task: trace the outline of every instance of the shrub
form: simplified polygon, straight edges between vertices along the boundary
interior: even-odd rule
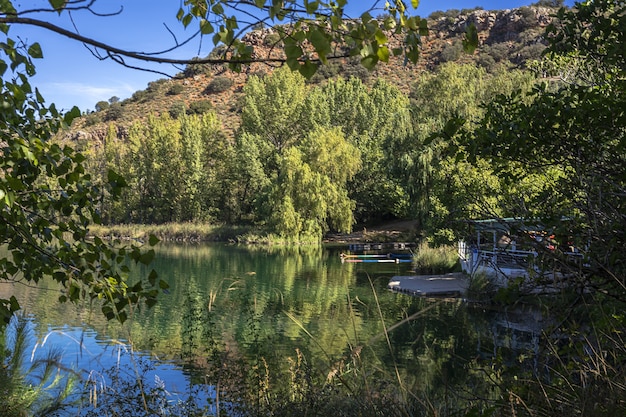
[[[95,113],[90,113],[84,116],[85,124],[85,126],[92,126],[101,122],[102,122],[102,118],[100,114],[93,112]]]
[[[147,101],[149,94],[144,90],[139,90],[135,92],[134,92],[132,96],[131,97],[131,101],[139,103]]]
[[[448,62],[455,61],[459,59],[463,51],[463,47],[461,42],[457,41],[453,43],[445,46],[441,53],[440,57],[442,62]]]
[[[281,37],[279,33],[273,32],[275,33],[270,33],[264,37],[263,41],[264,45],[269,46],[280,46],[282,43]]]
[[[165,84],[168,81],[165,79],[157,79],[159,80],[153,81],[148,83],[147,91],[152,93],[160,91],[159,90],[161,85]]]
[[[231,88],[233,84],[233,80],[228,77],[223,76],[221,77],[215,77],[209,84],[206,88],[203,93],[206,94],[213,94],[223,92]]]
[[[505,59],[507,59],[511,51],[507,43],[496,43],[492,45],[486,45],[483,49],[483,53],[487,54],[493,58],[495,62],[499,62]]]
[[[109,102],[102,100],[104,101],[100,101],[95,104],[95,110],[98,111],[103,111],[109,108],[110,105]]]
[[[123,116],[124,112],[121,105],[117,103],[115,103],[108,108],[106,112],[103,120],[106,121],[114,121],[118,120]]]
[[[330,64],[320,66],[315,74],[308,81],[309,83],[316,84],[328,79],[336,77],[340,70],[340,66],[336,63],[328,63]]]
[[[475,11],[484,10],[484,8],[480,6],[478,6],[471,8],[467,8],[461,9],[460,14],[462,15],[466,15],[471,13]]]
[[[432,12],[428,17],[428,19],[433,20],[437,20],[443,17],[445,17],[445,13],[442,11],[440,10],[439,10]]]
[[[492,72],[495,68],[497,64],[494,58],[487,54],[483,53],[479,55],[477,62],[481,67],[485,68],[488,72]]]
[[[208,58],[213,59],[218,59],[223,58],[225,53],[227,52],[228,48],[227,46],[222,44],[216,47],[212,50],[208,56]]]
[[[168,89],[168,90],[166,94],[169,95],[177,95],[183,92],[184,88],[182,84],[178,83],[174,84]]]
[[[354,77],[358,78],[365,83],[369,79],[370,73],[366,68],[361,65],[359,57],[352,57],[346,64],[342,66],[342,75],[347,79]]]
[[[438,274],[451,272],[457,269],[458,263],[458,255],[454,246],[445,246],[433,247],[426,242],[422,242],[417,250],[417,252],[414,257],[414,265],[417,272],[428,274],[426,273]]]
[[[185,114],[186,110],[186,106],[184,102],[180,101],[173,103],[170,107],[168,111],[172,119],[176,119]]]
[[[521,49],[518,53],[516,61],[520,64],[527,61],[532,60],[540,59],[544,50],[545,50],[546,46],[542,44],[538,43],[531,45],[527,46]]]
[[[540,0],[535,3],[531,4],[531,6],[540,7],[560,8],[564,6],[564,0]]]
[[[538,20],[534,10],[529,7],[520,7],[518,10],[521,15],[520,23],[522,24],[524,28],[530,28],[538,26]]]
[[[191,103],[190,102],[189,109],[187,110],[187,114],[203,114],[213,109],[213,107],[212,103],[208,100],[198,100],[200,101],[195,101]]]
[[[186,67],[184,71],[184,76],[187,77],[193,77],[197,75],[206,74],[209,70],[209,66],[206,64],[195,63],[191,63],[186,66]],[[196,61],[200,58],[193,58],[192,61]]]

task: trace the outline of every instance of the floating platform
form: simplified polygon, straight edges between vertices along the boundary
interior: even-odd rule
[[[469,284],[469,278],[464,273],[450,273],[452,274],[438,275],[396,276],[392,277],[388,284],[388,288],[392,291],[416,296],[431,297],[460,297],[466,294]]]
[[[342,262],[349,263],[411,263],[413,259],[402,259],[398,258],[392,259],[368,259],[342,258]]]
[[[349,251],[359,251],[380,250],[391,249],[398,250],[402,250],[410,248],[415,246],[415,243],[401,242],[388,242],[384,243],[357,243],[349,244]]]
[[[351,263],[411,263],[413,260],[413,253],[399,253],[377,254],[346,254],[342,253],[340,256],[342,262]]]

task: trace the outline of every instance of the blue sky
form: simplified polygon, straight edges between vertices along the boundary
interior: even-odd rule
[[[166,76],[127,68],[108,60],[99,60],[83,45],[75,41],[39,28],[13,25],[9,33],[13,37],[18,36],[28,42],[40,42],[45,57],[35,61],[37,75],[30,81],[42,94],[48,103],[55,103],[58,109],[68,110],[76,104],[82,111],[93,110],[97,102],[115,96],[123,100],[131,96],[135,91],[145,89],[148,83]],[[99,13],[112,13],[124,8],[119,15],[104,17],[81,14],[74,15],[74,23],[82,35],[124,49],[145,52],[161,51],[175,44],[174,36],[180,42],[195,31],[195,26],[185,31],[174,17],[182,1],[150,0],[98,0],[93,8]],[[414,13],[425,17],[437,10],[472,8],[478,6],[488,10],[515,8],[530,4],[537,0],[459,0],[455,1],[437,0],[422,0]],[[167,55],[173,58],[187,58],[195,56],[206,56],[213,48],[212,41],[208,38],[201,42],[196,39],[184,47]],[[359,13],[359,8],[374,2],[364,0],[349,0],[347,12],[356,17]],[[71,30],[72,23],[65,14],[60,17],[48,15],[45,19]],[[183,69],[169,65],[150,65],[154,69],[173,76]],[[41,0],[20,1],[21,9],[47,6],[47,1]],[[573,1],[566,1],[570,6]]]

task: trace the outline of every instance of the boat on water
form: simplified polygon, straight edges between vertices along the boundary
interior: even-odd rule
[[[463,272],[472,277],[482,274],[489,278],[496,285],[506,287],[513,281],[524,284],[534,285],[538,283],[558,284],[562,282],[567,275],[560,267],[563,263],[554,260],[567,258],[571,261],[580,262],[582,255],[576,248],[568,244],[560,246],[553,233],[537,222],[514,218],[496,219],[472,220],[467,222],[475,232],[475,236],[467,240],[458,241],[458,254]]]

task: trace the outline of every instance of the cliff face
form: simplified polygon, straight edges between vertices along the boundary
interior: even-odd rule
[[[542,36],[546,27],[552,20],[555,9],[523,7],[518,9],[492,11],[476,10],[463,14],[445,12],[441,17],[429,20],[429,35],[422,38],[421,58],[417,64],[408,64],[400,58],[393,59],[387,64],[379,64],[374,71],[368,72],[354,59],[332,60],[328,66],[322,67],[310,82],[323,83],[326,79],[339,76],[348,77],[357,76],[367,83],[379,78],[383,78],[409,93],[412,85],[426,71],[435,71],[440,64],[450,61],[479,64],[489,71],[501,65],[511,68],[523,68],[527,60],[538,59],[546,44]],[[172,79],[161,79],[150,83],[147,89],[135,92],[132,97],[102,110],[85,115],[77,120],[65,137],[74,141],[94,141],[102,143],[110,124],[114,124],[119,138],[123,139],[129,125],[152,114],[167,112],[173,115],[181,111],[200,113],[209,109],[215,111],[223,124],[226,135],[232,137],[238,126],[239,103],[243,87],[250,76],[272,73],[273,67],[260,63],[254,63],[239,73],[234,73],[222,65],[189,65],[184,72]],[[262,29],[245,34],[243,40],[254,47],[256,58],[281,57],[282,51],[276,44],[278,37],[273,29]],[[461,44],[467,27],[472,23],[476,26],[479,37],[479,48],[471,55],[463,53]],[[390,37],[390,46],[397,46],[403,39]]]
[[[433,31],[437,33],[439,37],[448,38],[462,35],[467,27],[472,23],[476,26],[481,41],[485,44],[491,44],[505,42],[519,42],[521,34],[530,29],[544,29],[552,20],[555,9],[538,7],[538,8],[523,7],[518,9],[509,9],[496,11],[476,10],[464,15],[460,15],[455,18],[443,17],[438,19],[433,26]]]

